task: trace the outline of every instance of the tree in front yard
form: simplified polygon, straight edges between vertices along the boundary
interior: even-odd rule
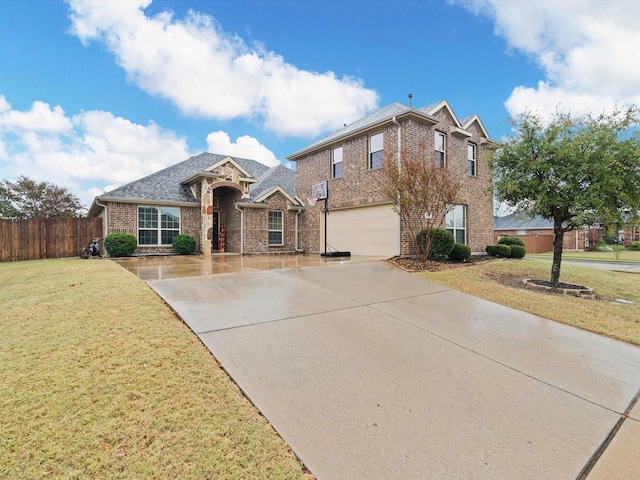
[[[640,112],[635,106],[625,109],[617,109],[610,114],[576,116],[558,111],[548,123],[538,115],[527,113],[511,120],[515,133],[507,137],[492,153],[490,162],[494,175],[494,186],[497,199],[518,210],[553,221],[554,228],[553,259],[551,271],[551,283],[558,283],[560,278],[563,238],[565,232],[597,222],[613,226],[620,223],[625,209],[637,210],[640,205],[640,137],[636,128],[640,122]]]
[[[56,217],[79,217],[84,207],[78,198],[66,189],[49,182],[37,182],[23,175],[14,182],[6,180],[0,182],[0,217],[13,218]]]
[[[413,242],[415,252],[419,255],[420,259],[424,261],[428,258],[431,247],[431,238],[428,234],[423,240],[425,245],[419,245],[418,235],[420,231],[443,227],[448,209],[456,202],[461,185],[460,175],[455,174],[448,166],[437,166],[432,157],[432,150],[427,150],[423,144],[420,148],[402,149],[400,157],[386,157],[384,163],[384,177],[382,188],[388,198],[395,201],[394,210],[400,215],[402,222]]]

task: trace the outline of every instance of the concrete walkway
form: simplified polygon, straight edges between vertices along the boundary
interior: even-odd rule
[[[381,262],[352,260],[337,262],[309,262],[277,269],[241,268],[232,273],[210,275],[205,272],[175,278],[146,271],[148,284],[181,316],[318,479],[582,479],[614,429],[620,430],[597,462],[588,479],[639,478],[640,414],[628,411],[640,390],[640,349],[486,301],[426,281]]]

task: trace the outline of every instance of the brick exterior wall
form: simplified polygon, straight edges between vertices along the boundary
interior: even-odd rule
[[[244,208],[244,253],[248,254],[267,253],[290,253],[295,251],[295,221],[296,211],[292,210],[288,212],[287,208],[290,202],[282,193],[276,192],[267,199],[268,208]],[[283,215],[283,245],[279,246],[270,246],[268,243],[268,221],[269,211],[281,211]]]
[[[466,242],[474,252],[484,252],[486,246],[493,243],[493,203],[490,191],[492,177],[487,161],[486,140],[479,125],[474,122],[467,130],[472,137],[457,136],[450,133],[450,126],[455,123],[444,108],[436,115],[438,124],[428,125],[411,118],[401,121],[401,135],[402,149],[414,154],[422,148],[427,161],[435,161],[435,130],[446,133],[446,166],[462,178],[462,185],[457,203],[466,206]],[[384,181],[382,169],[369,170],[369,136],[384,131],[384,156],[395,158],[398,153],[398,128],[390,121],[386,124],[348,139],[324,146],[296,160],[296,187],[298,197],[304,200],[310,193],[312,184],[328,178],[329,188],[329,209],[380,204],[394,202],[382,193],[380,183]],[[300,247],[307,251],[319,251],[321,216],[324,202],[320,201],[314,206],[306,206],[300,225]],[[343,145],[343,174],[341,178],[331,179],[331,161],[332,149]],[[467,145],[471,142],[477,146],[476,176],[469,176],[467,168]],[[413,241],[408,234],[409,229],[403,224],[401,230],[402,255],[412,254]]]
[[[107,208],[107,235],[111,233],[124,233],[131,234],[138,238],[138,204],[115,202],[109,202]],[[190,235],[196,240],[196,252],[202,252],[202,246],[200,224],[200,211],[199,207],[180,207],[180,233]],[[136,251],[137,254],[167,254],[174,253],[172,246],[153,245],[139,245]]]

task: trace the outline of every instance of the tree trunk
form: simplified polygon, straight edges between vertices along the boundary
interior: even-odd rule
[[[559,283],[563,246],[564,228],[563,230],[562,220],[556,218],[554,221],[554,231],[553,254],[553,258],[551,272],[551,282],[555,284]]]

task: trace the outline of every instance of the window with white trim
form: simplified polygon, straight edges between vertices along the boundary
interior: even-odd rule
[[[446,230],[452,234],[456,243],[466,244],[466,205],[452,205],[446,215]]]
[[[376,134],[369,137],[369,169],[376,169],[382,167],[383,163],[383,153],[384,137],[383,132]]]
[[[342,177],[343,173],[343,147],[341,146],[334,149],[332,153],[332,178],[337,178]]]
[[[279,246],[283,245],[283,212],[278,210],[268,211],[268,242],[269,246]]]
[[[446,136],[443,132],[435,131],[435,163],[436,167],[441,168],[445,166],[446,158]]]
[[[172,245],[173,238],[180,234],[180,207],[164,207],[138,206],[138,245]]]
[[[468,143],[468,175],[473,176],[477,176],[476,163],[476,157],[477,149],[476,145],[472,143]]]

